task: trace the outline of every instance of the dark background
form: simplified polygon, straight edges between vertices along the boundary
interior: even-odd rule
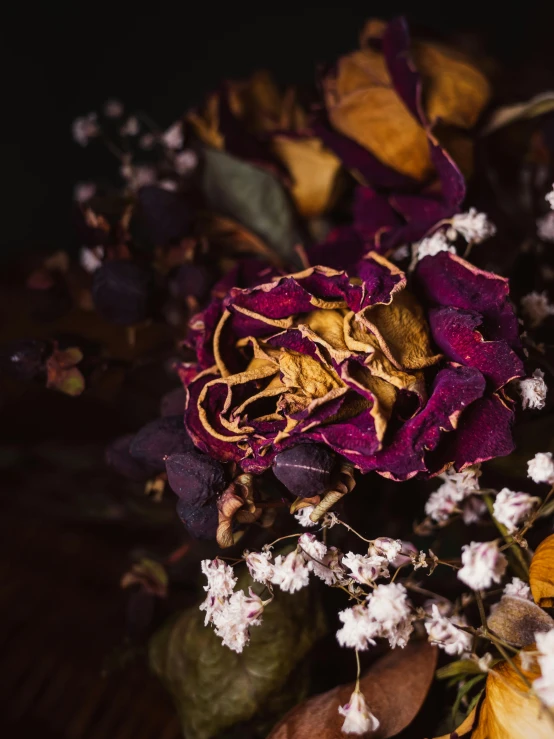
[[[73,119],[99,107],[109,95],[123,99],[131,109],[138,106],[166,126],[224,77],[241,77],[257,67],[267,67],[283,80],[311,81],[317,63],[329,61],[356,45],[357,35],[364,20],[372,16],[388,17],[405,12],[414,25],[430,35],[479,33],[484,48],[511,70],[512,94],[516,96],[525,61],[525,86],[545,89],[545,76],[554,72],[552,45],[554,10],[551,4],[532,0],[518,5],[517,14],[508,10],[506,4],[495,2],[389,2],[337,3],[323,7],[286,4],[158,2],[146,4],[144,11],[126,3],[50,3],[39,10],[31,4],[4,11],[0,33],[0,55],[4,56],[2,79],[3,124],[0,139],[3,188],[2,205],[1,253],[14,255],[23,247],[66,248],[72,241],[69,212],[72,182],[91,175],[94,165],[71,139],[70,126]]]

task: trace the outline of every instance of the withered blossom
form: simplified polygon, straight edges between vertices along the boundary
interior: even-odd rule
[[[199,359],[198,374],[188,386],[185,422],[196,446],[222,461],[234,461],[246,471],[258,473],[270,467],[279,451],[310,440],[327,445],[365,472],[374,470],[387,477],[400,480],[436,474],[453,465],[456,470],[512,451],[511,426],[515,408],[502,389],[508,382],[525,374],[520,357],[517,321],[509,301],[507,280],[477,269],[453,254],[444,253],[422,259],[415,272],[414,286],[421,297],[420,302],[407,287],[406,277],[399,269],[377,254],[371,252],[351,275],[325,267],[315,267],[250,288],[232,288],[223,300],[216,300],[191,322],[190,342]]]

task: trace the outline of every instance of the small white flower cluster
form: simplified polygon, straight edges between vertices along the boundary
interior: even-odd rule
[[[84,147],[88,144],[90,139],[98,136],[100,132],[100,129],[97,122],[97,117],[96,113],[92,112],[83,117],[79,117],[73,121],[72,128],[72,135],[75,142]]]
[[[540,499],[521,492],[514,492],[505,487],[496,496],[493,508],[494,516],[498,522],[504,525],[509,533],[513,533],[521,522],[528,516]]]
[[[537,660],[541,670],[541,676],[533,681],[533,688],[542,701],[549,706],[554,706],[554,628],[548,632],[544,633],[536,633],[535,637],[538,653]]]
[[[376,731],[380,724],[377,718],[370,712],[365,699],[360,690],[357,687],[352,694],[348,704],[339,707],[339,714],[345,717],[342,727],[342,732],[349,734],[356,734],[361,735],[370,732]]]
[[[462,567],[457,574],[458,578],[473,590],[481,590],[489,588],[493,582],[499,583],[505,573],[507,565],[507,559],[499,549],[496,541],[489,542],[473,542],[462,547]]]
[[[537,227],[537,233],[540,239],[547,242],[554,242],[554,212],[550,211],[549,213],[537,219],[536,223]]]
[[[310,515],[314,510],[314,506],[305,506],[299,509],[294,515],[296,519],[302,526],[306,528],[310,527],[314,527],[318,525],[317,523],[310,520]]]
[[[472,524],[484,509],[483,502],[477,499],[479,505],[476,509],[471,496],[479,491],[479,477],[481,473],[479,466],[475,465],[460,472],[455,472],[452,468],[439,476],[444,480],[442,485],[428,497],[425,507],[425,514],[438,523],[446,521],[453,514],[462,510],[464,514],[464,521]],[[464,505],[460,506],[463,501]]]
[[[532,600],[531,591],[529,585],[517,577],[513,577],[510,583],[507,583],[503,591],[503,595],[513,597],[517,597],[526,600]]]
[[[205,624],[212,623],[218,636],[222,639],[224,645],[237,652],[242,652],[250,637],[250,627],[261,623],[261,617],[264,606],[263,601],[250,590],[248,596],[242,591],[233,591],[237,580],[231,567],[217,558],[213,560],[203,560],[201,564],[202,571],[208,580],[208,584],[204,588],[207,592],[206,600],[201,604],[200,609],[206,611]]]
[[[547,295],[544,291],[540,293],[534,291],[524,296],[521,300],[521,305],[523,313],[529,320],[529,324],[531,328],[536,328],[549,316],[554,315],[554,306],[550,304]]]
[[[531,408],[540,410],[544,408],[547,394],[547,386],[544,380],[544,374],[540,369],[536,369],[531,377],[518,381],[518,388],[521,396],[523,409]]]
[[[486,214],[478,211],[473,207],[467,212],[454,215],[451,220],[451,227],[447,233],[448,238],[454,240],[459,233],[468,243],[473,244],[481,243],[492,236],[496,233],[496,228],[494,224],[489,221]]]
[[[359,650],[366,650],[370,645],[374,645],[376,638],[387,638],[392,648],[406,646],[413,629],[413,615],[405,587],[400,583],[378,584],[366,599],[366,603],[354,606],[339,613],[339,617],[344,625],[337,633],[337,639],[341,645]]]
[[[550,485],[554,485],[554,463],[553,456],[551,452],[545,453],[537,453],[533,459],[528,462],[528,475],[536,484],[545,483]]]
[[[549,203],[550,207],[554,210],[554,184],[552,188],[552,189],[545,197],[546,201]]]
[[[419,261],[428,256],[434,256],[439,253],[444,251],[452,253],[456,253],[456,249],[447,238],[444,232],[438,231],[423,239],[414,245],[414,255],[415,261]]]
[[[428,634],[429,640],[432,644],[436,644],[445,651],[448,655],[463,655],[471,653],[472,643],[471,635],[458,627],[467,625],[466,620],[461,616],[453,616],[449,618],[441,614],[437,604],[433,604],[431,614],[425,623],[425,627]]]

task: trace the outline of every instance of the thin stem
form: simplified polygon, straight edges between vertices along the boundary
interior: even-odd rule
[[[552,486],[547,495],[541,504],[531,517],[523,529],[518,533],[518,537],[523,537],[527,532],[534,524],[547,503],[551,498],[554,494],[554,486]]]
[[[360,664],[359,653],[357,649],[355,651],[357,670],[356,684],[355,691],[359,693],[359,684],[361,672],[361,668]]]
[[[481,591],[476,591],[475,594],[481,620],[484,629],[486,634],[488,635],[488,631],[487,620],[483,601],[483,597]]]
[[[357,536],[362,540],[368,543],[373,543],[373,540],[368,539],[362,536],[354,529],[349,525],[337,518],[337,522],[349,530]]]

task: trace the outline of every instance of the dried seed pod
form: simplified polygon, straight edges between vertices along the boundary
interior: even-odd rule
[[[301,444],[281,452],[276,456],[273,469],[275,475],[288,489],[294,495],[300,497],[310,497],[321,494],[327,489],[331,482],[331,475],[336,459],[334,453],[323,445],[311,444]]]
[[[197,451],[189,451],[189,452],[173,454],[166,459],[166,468],[169,484],[172,489],[183,501],[192,506],[204,505],[209,499],[222,492],[226,485],[225,472],[223,465],[210,457]]]
[[[175,453],[188,451],[193,449],[193,444],[185,427],[182,415],[173,415],[157,419],[145,425],[136,435],[131,444],[130,449],[131,456],[155,472],[162,472],[165,468],[165,459]]]

